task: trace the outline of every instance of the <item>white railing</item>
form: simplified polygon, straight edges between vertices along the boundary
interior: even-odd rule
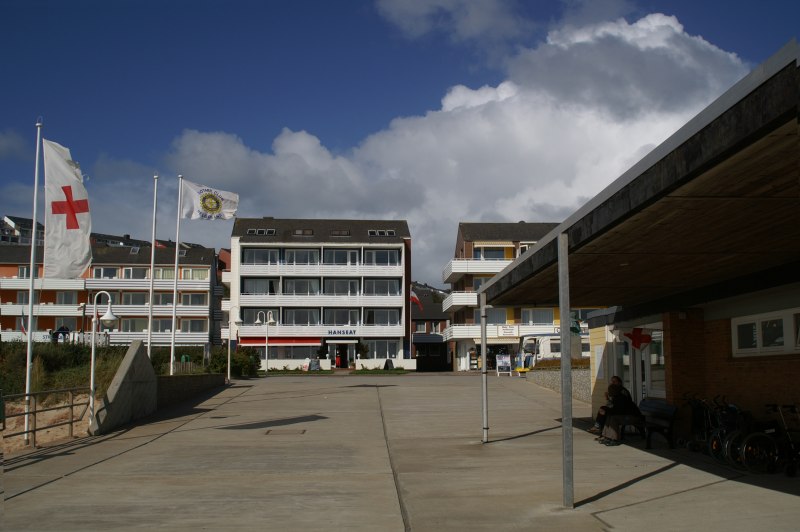
[[[515,337],[519,337],[527,335],[545,335],[560,334],[560,327],[552,324],[540,325],[529,325],[513,324],[501,325],[489,324],[487,327],[487,338],[497,338],[502,337],[506,338]],[[481,337],[481,329],[480,325],[457,325],[451,325],[444,330],[443,334],[444,340],[461,339],[476,339]]]
[[[86,279],[86,289],[91,290],[106,290],[110,291],[125,290],[140,290],[144,291],[149,290],[150,284],[150,279],[123,279],[119,278],[107,279],[95,279]],[[209,291],[211,286],[210,280],[186,280],[182,279],[178,281],[178,287],[179,291]],[[174,280],[170,279],[158,279],[154,281],[154,289],[160,291],[174,290]]]
[[[465,274],[495,274],[500,272],[507,266],[512,263],[512,260],[472,259],[452,259],[445,267],[442,274],[443,283],[452,283],[456,281]]]
[[[148,316],[149,305],[126,305],[112,304],[112,312],[119,317],[139,316]],[[209,307],[201,305],[183,305],[179,304],[176,308],[176,313],[178,317],[209,317]],[[153,305],[153,314],[160,316],[171,316],[173,307],[170,305]],[[99,303],[97,307],[99,315],[103,313],[107,310],[107,304]],[[94,310],[94,305],[87,305],[86,312],[87,317],[91,317]]]
[[[445,312],[449,310],[457,310],[466,306],[476,307],[478,304],[477,292],[453,292],[444,299],[442,306],[442,310]]]
[[[47,303],[35,304],[33,310],[34,316],[53,316],[78,317],[82,315],[82,312],[76,304],[62,305]],[[28,312],[28,304],[23,305],[6,303],[0,306],[0,310],[3,316],[27,316]]]
[[[239,264],[239,276],[246,276],[279,276],[283,275],[298,276],[329,276],[333,277],[370,276],[380,277],[391,276],[402,276],[404,272],[404,265],[382,265],[360,264],[342,265],[320,264]],[[223,271],[223,283],[225,278]],[[232,282],[232,276],[228,282]]]
[[[269,327],[269,337],[311,337],[350,336],[354,338],[365,337],[395,337],[404,336],[405,325],[367,325],[347,326],[325,325],[274,325]],[[265,337],[265,325],[242,325],[239,329],[239,336],[243,338],[248,337]],[[226,340],[231,336],[228,326],[222,326],[221,331],[221,338]]]
[[[239,301],[241,306],[284,307],[339,307],[343,306],[352,307],[404,307],[404,297],[399,295],[392,296],[384,295],[327,295],[323,294],[313,295],[293,295],[241,294]],[[227,310],[231,309],[229,304]],[[225,307],[223,302],[223,311]]]
[[[58,279],[43,279],[39,278],[34,280],[34,288],[37,290],[83,290],[85,285],[85,279],[72,279],[68,280]],[[19,278],[14,277],[10,278],[0,278],[0,289],[17,290],[28,290],[30,281],[29,278]]]
[[[146,343],[148,334],[146,331],[138,332],[115,332],[109,333],[109,341],[111,345],[127,345],[136,340],[141,340]],[[209,342],[209,332],[188,333],[177,331],[175,335],[175,341],[176,345],[203,345]],[[153,345],[170,345],[172,336],[171,332],[153,332],[152,337]]]

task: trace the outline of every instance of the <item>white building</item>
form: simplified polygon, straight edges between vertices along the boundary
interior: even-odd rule
[[[70,280],[36,279],[33,313],[35,318],[34,337],[35,341],[50,341],[52,332],[63,327],[71,333],[90,331],[95,295],[100,291],[107,291],[111,297],[113,313],[119,318],[113,326],[102,331],[111,344],[128,345],[133,339],[147,341],[151,248],[93,246],[93,260],[83,278]],[[214,294],[222,289],[216,287],[215,249],[194,247],[180,250],[178,290],[176,345],[205,345],[212,341],[214,313],[211,309]],[[23,340],[22,318],[27,326],[30,248],[26,246],[1,246],[0,251],[0,304],[3,341]],[[174,248],[157,248],[154,275],[153,328],[152,345],[170,345],[171,340],[174,281]],[[104,314],[108,299],[102,295],[98,299],[98,314]],[[40,259],[37,275],[41,275],[42,268]],[[42,258],[41,248],[36,256]]]
[[[222,309],[226,314],[221,333],[223,340],[230,339],[260,350],[264,369],[299,368],[306,360],[319,358],[322,369],[334,367],[380,368],[390,360],[393,366],[415,369],[409,343],[410,234],[406,220],[329,220],[264,218],[238,218],[232,231],[230,269],[222,274],[222,283],[230,288],[230,298],[222,300]],[[268,338],[269,347],[268,364],[263,351]]]
[[[442,282],[451,284],[451,291],[442,304],[443,311],[450,313],[450,322],[443,334],[453,358],[453,369],[459,371],[478,370],[481,332],[478,295],[477,291],[484,283],[503,270],[555,227],[556,223],[475,223],[461,222],[458,228],[454,257],[443,269]],[[543,337],[559,335],[561,322],[558,309],[551,306],[531,306],[487,308],[487,365],[493,369],[496,355],[501,354],[516,355],[521,336],[530,335]],[[580,310],[579,318],[584,319],[589,310]]]

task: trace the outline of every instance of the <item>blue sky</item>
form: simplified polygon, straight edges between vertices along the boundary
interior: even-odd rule
[[[0,186],[5,214],[31,217],[36,118],[44,118],[43,136],[69,147],[86,174],[95,231],[149,237],[153,172],[159,172],[159,238],[174,237],[176,175],[241,194],[240,216],[375,218],[407,218],[412,229],[414,278],[441,286],[441,270],[452,255],[458,221],[561,221],[726,89],[797,34],[800,2],[660,1],[366,0],[357,1],[153,0],[0,0]],[[181,228],[185,239],[220,248],[229,246],[230,222],[186,222]]]

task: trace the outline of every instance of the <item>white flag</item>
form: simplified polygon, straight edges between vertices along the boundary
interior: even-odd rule
[[[181,214],[182,218],[215,220],[220,219],[229,219],[235,216],[238,206],[239,198],[238,194],[224,191],[191,182],[183,179],[184,191],[181,208]]]
[[[69,279],[80,278],[89,266],[92,259],[90,236],[91,232],[91,223],[88,198],[79,165],[71,159],[70,150],[52,141],[43,140],[45,180],[45,203],[44,277],[48,278]]]

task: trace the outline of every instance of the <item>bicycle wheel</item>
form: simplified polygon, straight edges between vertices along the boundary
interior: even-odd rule
[[[708,453],[719,462],[726,463],[725,454],[725,448],[724,444],[725,434],[724,430],[718,429],[712,433],[708,441]]]
[[[748,434],[741,430],[735,430],[726,437],[724,445],[724,451],[725,457],[728,463],[733,466],[740,469],[745,469],[742,459],[741,450],[742,444],[747,435]]]
[[[740,452],[743,464],[748,471],[755,473],[770,473],[775,471],[778,454],[776,442],[768,435],[758,431],[747,436],[742,443]]]

